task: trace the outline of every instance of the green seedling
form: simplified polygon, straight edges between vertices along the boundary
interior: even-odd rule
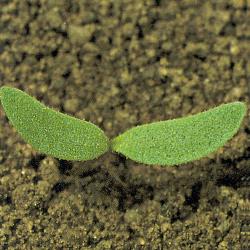
[[[112,151],[122,154],[135,161],[146,164],[173,165],[185,163],[202,158],[215,151],[221,147],[236,134],[246,113],[246,105],[242,102],[234,102],[220,105],[207,111],[181,118],[164,121],[155,122],[134,127],[110,140],[101,129],[92,123],[56,111],[46,106],[21,90],[14,88],[5,86],[0,88],[0,99],[6,114],[10,121],[26,142],[32,145],[34,149],[51,156],[66,160],[75,160],[82,161],[94,159],[108,151]]]

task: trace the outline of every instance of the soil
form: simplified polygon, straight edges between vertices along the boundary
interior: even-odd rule
[[[245,101],[248,106],[248,113],[237,135],[222,148],[205,158],[186,164],[171,167],[142,165],[117,154],[108,153],[95,160],[83,162],[72,162],[49,157],[32,149],[30,145],[26,144],[10,124],[2,108],[0,108],[0,249],[191,249],[250,249],[250,192],[250,111],[250,60],[250,0],[218,0],[204,1],[186,0],[176,1],[172,0],[120,1],[96,0],[90,1],[50,0],[1,0],[0,8],[0,86],[7,85],[22,89],[45,104],[57,110],[94,123],[102,128],[110,138],[136,125],[194,114],[223,103],[234,101]],[[126,185],[122,187],[115,176],[119,177]]]

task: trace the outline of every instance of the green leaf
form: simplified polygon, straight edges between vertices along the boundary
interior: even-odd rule
[[[5,86],[0,89],[0,98],[4,109],[10,121],[26,142],[30,144],[37,150],[41,152],[61,159],[72,160],[88,160],[96,158],[106,152],[109,148],[109,140],[101,129],[92,123],[75,118],[66,114],[63,114],[47,107],[32,97],[20,90],[15,88]]]
[[[241,102],[232,102],[234,103],[224,104],[204,112],[182,118],[165,121],[156,122],[149,124],[138,126],[130,129],[115,138],[111,142],[111,149],[116,152],[118,152],[135,161],[142,163],[149,164],[172,165],[184,163],[198,159],[205,156],[221,147],[231,138],[235,135],[238,130],[246,112],[246,105]]]

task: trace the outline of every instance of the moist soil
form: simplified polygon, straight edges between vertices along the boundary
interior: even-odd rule
[[[249,110],[250,84],[250,28],[250,0],[195,1],[191,0],[171,1],[157,0],[136,1],[128,0],[115,1],[25,0],[1,0],[0,8],[0,86],[7,85],[21,89],[54,109],[95,123],[111,138],[134,126],[151,122],[181,117],[206,110],[222,103],[234,101],[245,101]],[[1,106],[0,116],[0,249],[177,249],[249,249],[250,217],[249,193],[250,179],[250,128],[249,111],[237,135],[222,148],[206,157],[196,161],[172,167],[139,164],[118,154],[107,153],[98,159],[84,162],[65,161],[39,153],[24,141],[10,124]]]

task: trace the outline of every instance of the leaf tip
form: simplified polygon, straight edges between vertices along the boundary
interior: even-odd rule
[[[13,89],[12,87],[7,86],[3,86],[1,87],[0,88],[0,97],[2,97],[6,92],[7,91]]]
[[[241,115],[241,122],[245,116],[247,112],[247,103],[245,102],[236,101],[235,103],[234,101],[234,106],[237,108]]]

